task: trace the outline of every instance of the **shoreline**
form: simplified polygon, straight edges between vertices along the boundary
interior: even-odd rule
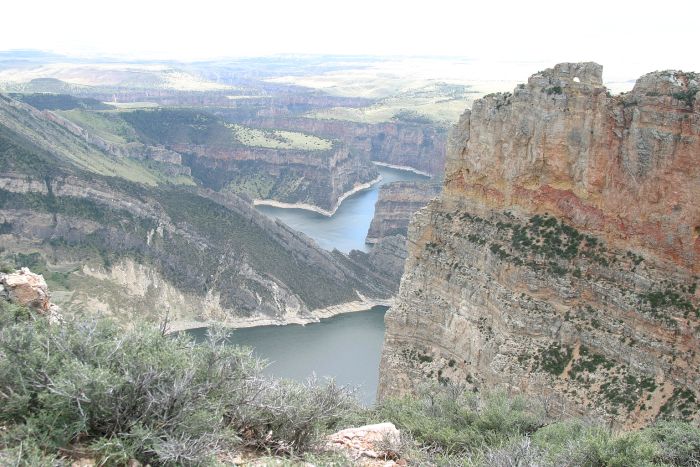
[[[373,164],[384,167],[400,170],[412,172],[416,174],[421,175],[428,177],[432,177],[432,175],[424,171],[419,170],[409,166],[405,166],[390,164],[382,162],[376,161],[372,161]]]
[[[289,203],[266,199],[253,199],[253,205],[262,205],[285,209],[301,209],[311,211],[331,218],[337,211],[344,200],[353,195],[359,192],[370,188],[374,185],[382,180],[382,176],[380,175],[375,179],[358,185],[341,195],[336,202],[332,210],[326,210],[317,206],[306,203]]]
[[[344,314],[367,311],[376,306],[392,306],[394,302],[394,298],[384,299],[368,299],[361,296],[360,300],[351,301],[313,310],[306,316],[293,315],[277,319],[260,316],[239,318],[225,321],[211,321],[177,320],[172,321],[168,327],[166,333],[170,334],[188,330],[209,327],[213,325],[221,325],[227,328],[234,329],[268,326],[281,326],[293,324],[305,325],[319,322],[321,320]]]

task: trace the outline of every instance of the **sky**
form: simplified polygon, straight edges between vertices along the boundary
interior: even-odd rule
[[[124,0],[107,2],[80,0],[45,1],[23,0],[6,2],[1,9],[0,50],[21,49],[38,49],[85,56],[107,56],[188,60],[280,54],[342,54],[455,56],[498,62],[520,62],[555,63],[565,61],[597,61],[613,72],[612,79],[659,69],[680,69],[700,72],[700,54],[696,51],[700,32],[700,0],[663,2],[616,0],[557,1],[539,0],[504,1],[500,0],[435,0],[413,1],[351,0],[342,2],[309,0],[253,0],[244,2],[232,0]]]

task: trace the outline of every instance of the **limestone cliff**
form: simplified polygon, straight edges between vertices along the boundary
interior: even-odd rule
[[[602,67],[594,63],[563,64],[536,74],[511,93],[485,96],[462,116],[449,141],[443,194],[415,216],[409,229],[409,254],[396,306],[386,315],[387,330],[381,368],[380,395],[411,390],[419,379],[464,383],[476,390],[496,387],[540,397],[551,411],[603,415],[618,425],[640,426],[660,417],[678,416],[699,421],[700,379],[700,291],[697,286],[700,260],[700,103],[694,98],[700,84],[700,75],[675,71],[657,72],[640,77],[631,93],[610,97],[602,83]]]
[[[375,207],[375,211],[366,239],[366,243],[375,243],[381,238],[394,235],[406,236],[409,222],[413,214],[427,205],[429,201],[437,196],[441,190],[441,185],[437,183],[409,181],[400,181],[384,185],[380,188],[378,198]]]

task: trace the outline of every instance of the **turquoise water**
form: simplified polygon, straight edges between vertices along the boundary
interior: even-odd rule
[[[319,377],[333,377],[338,383],[355,387],[359,386],[357,396],[362,403],[369,405],[374,402],[378,381],[378,374],[381,350],[383,340],[385,307],[376,307],[371,310],[340,315],[307,325],[266,326],[237,329],[231,332],[229,339],[232,344],[252,347],[256,355],[269,361],[270,365],[264,371],[269,375],[303,381],[314,373]],[[206,327],[187,331],[201,341],[206,335]]]
[[[427,180],[427,177],[408,171],[377,167],[383,179],[370,188],[354,195],[344,200],[339,208],[333,216],[329,217],[310,211],[299,209],[285,209],[266,206],[256,206],[259,211],[273,218],[277,218],[296,230],[303,232],[315,240],[324,249],[331,250],[335,248],[346,253],[353,249],[367,251],[365,240],[374,212],[374,208],[378,195],[379,187],[384,184],[402,180]]]

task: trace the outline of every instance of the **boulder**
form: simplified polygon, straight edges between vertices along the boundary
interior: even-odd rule
[[[400,432],[392,423],[387,422],[345,429],[332,434],[327,437],[327,442],[329,449],[344,451],[354,465],[373,466],[382,466],[405,465],[405,460],[399,459],[399,454],[391,448],[400,444]]]
[[[25,267],[13,273],[0,275],[0,282],[6,290],[10,301],[19,305],[29,307],[41,312],[45,313],[49,311],[50,303],[48,289],[47,285],[42,275],[35,274]]]
[[[50,322],[55,323],[62,321],[62,316],[60,307],[50,302],[50,296],[47,285],[42,275],[33,273],[28,268],[24,267],[14,273],[4,274],[0,274],[0,294],[13,303],[33,309],[42,314],[47,316]]]

